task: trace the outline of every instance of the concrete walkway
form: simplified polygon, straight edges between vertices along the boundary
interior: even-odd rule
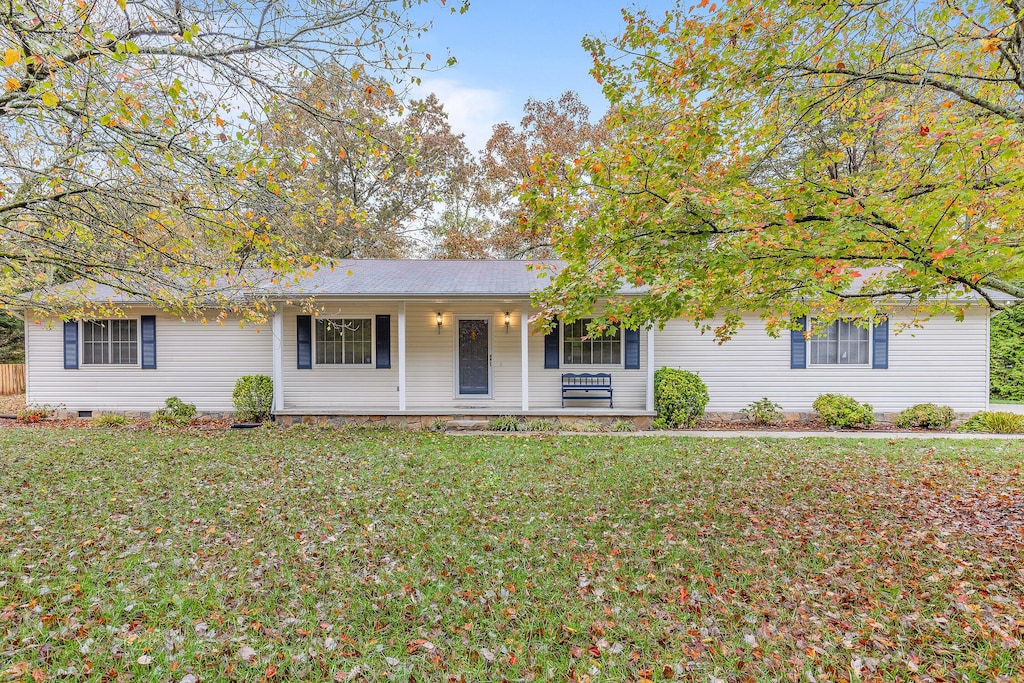
[[[989,410],[995,412],[1008,412],[1018,414],[1024,414],[1024,404],[1006,404],[990,403]]]
[[[809,438],[838,439],[930,440],[935,439],[958,440],[1024,440],[1024,434],[955,433],[945,432],[863,431],[770,431],[748,430],[692,430],[664,431],[600,432],[504,432],[467,430],[469,431],[449,431],[450,435],[475,436],[482,435],[520,437],[579,436],[660,437],[728,439],[733,438],[785,439],[804,439]]]

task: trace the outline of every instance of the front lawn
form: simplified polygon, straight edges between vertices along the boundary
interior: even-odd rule
[[[45,429],[0,430],[0,661],[4,679],[265,680],[511,681],[776,680],[828,681],[885,679],[1010,680],[1024,670],[1024,493],[1021,441],[704,440],[691,438],[450,436],[304,430],[201,434]]]

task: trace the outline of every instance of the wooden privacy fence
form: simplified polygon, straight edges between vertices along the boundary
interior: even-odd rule
[[[25,390],[25,364],[0,364],[0,395],[7,395],[23,393]]]

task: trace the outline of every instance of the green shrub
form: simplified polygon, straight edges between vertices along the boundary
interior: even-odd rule
[[[616,432],[629,432],[633,431],[637,428],[634,423],[630,421],[620,419],[612,423],[610,427],[611,431]]]
[[[124,415],[109,413],[97,416],[93,420],[93,425],[101,427],[121,427],[131,424],[131,419]]]
[[[990,389],[992,398],[1003,400],[1024,400],[1024,307],[1018,306],[992,316],[990,328]]]
[[[515,432],[524,431],[525,426],[518,416],[500,416],[490,422],[489,427],[492,431],[509,432]]]
[[[784,418],[781,405],[775,403],[765,397],[761,399],[753,402],[740,412],[751,422],[758,425],[772,425],[781,423]]]
[[[558,421],[539,418],[539,419],[530,420],[525,425],[525,431],[548,432],[557,431],[562,427]]]
[[[438,417],[433,420],[427,425],[426,430],[433,432],[447,432],[448,422],[443,418]]]
[[[871,426],[874,422],[873,407],[869,404],[861,404],[852,397],[840,394],[822,394],[817,397],[813,404],[814,409],[829,427],[848,428],[858,426]]]
[[[904,428],[920,427],[928,429],[942,429],[948,427],[955,418],[955,413],[951,407],[927,403],[915,405],[899,413],[894,421],[897,427]]]
[[[177,397],[169,397],[165,402],[165,407],[157,410],[152,414],[151,419],[152,424],[159,426],[185,426],[195,417],[197,410],[194,404],[186,403]]]
[[[693,427],[703,416],[709,397],[706,385],[696,373],[669,368],[661,368],[655,374],[654,399],[658,417],[655,422],[656,428],[660,429],[681,427]]]
[[[263,375],[255,375],[239,377],[234,387],[232,396],[235,412],[238,419],[247,422],[260,422],[270,419],[273,407],[273,382],[270,377]]]
[[[982,411],[974,415],[959,427],[957,431],[966,432],[981,432],[1005,434],[1014,434],[1024,432],[1024,415],[1006,412],[994,411]]]
[[[49,405],[42,405],[40,406],[28,406],[18,412],[16,416],[19,421],[29,423],[36,423],[49,418],[55,414],[55,409]]]

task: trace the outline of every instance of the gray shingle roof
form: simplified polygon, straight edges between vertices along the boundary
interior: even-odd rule
[[[346,260],[337,262],[333,268],[320,269],[308,277],[301,278],[287,290],[290,294],[334,296],[423,296],[526,295],[547,285],[550,274],[561,268],[561,263],[553,260],[380,260]]]
[[[242,300],[255,293],[273,298],[313,296],[362,297],[419,297],[510,296],[523,297],[550,284],[550,276],[562,267],[562,262],[554,260],[424,260],[351,259],[335,262],[334,267],[326,267],[295,277],[283,277],[279,283],[271,284],[272,274],[259,271],[247,273],[249,283],[262,281],[263,285],[244,290],[237,285],[223,287],[219,294],[229,300]],[[83,300],[121,304],[145,303],[147,298],[123,293],[108,285],[89,283],[81,280],[55,286],[52,290]]]

